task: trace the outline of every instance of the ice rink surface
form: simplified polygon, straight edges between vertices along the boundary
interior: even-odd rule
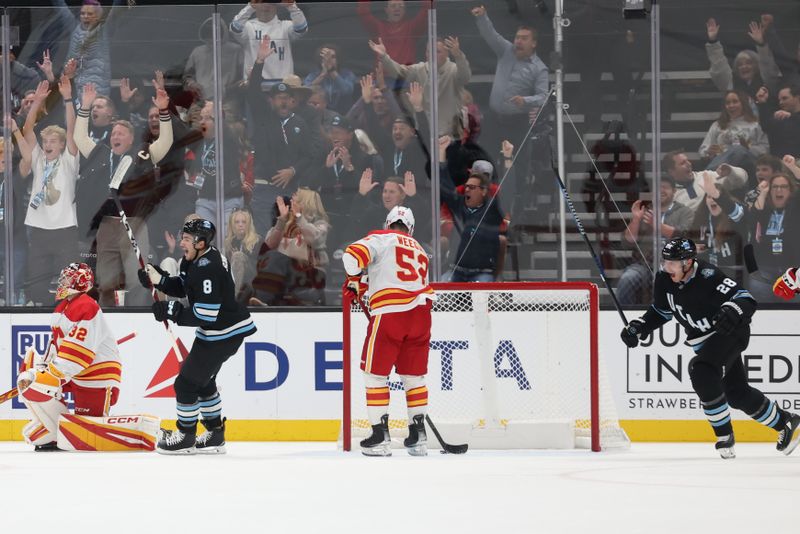
[[[367,458],[357,452],[342,454],[330,443],[228,443],[228,455],[172,457],[148,453],[34,453],[22,443],[0,442],[0,533],[29,532],[132,533],[163,532],[290,533],[581,533],[764,533],[776,534],[800,532],[793,513],[800,497],[800,451],[786,458],[767,443],[737,443],[737,459],[722,461],[709,443],[663,444],[634,444],[629,452],[599,453],[580,451],[470,451],[462,456],[442,455],[433,450],[427,458],[410,457],[400,449],[391,458]]]

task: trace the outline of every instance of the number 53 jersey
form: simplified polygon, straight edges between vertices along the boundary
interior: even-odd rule
[[[435,298],[434,293],[428,282],[428,256],[420,244],[408,234],[392,230],[372,231],[365,237],[347,247],[343,260],[346,263],[355,261],[361,270],[367,269],[369,287],[367,294],[372,314],[376,315],[406,311]]]
[[[743,298],[749,301],[745,309],[754,309],[756,303],[750,293],[719,269],[711,264],[698,259],[694,264],[692,276],[684,283],[674,283],[667,272],[661,271],[655,276],[653,309],[665,322],[674,317],[685,329],[687,336],[687,344],[698,350],[705,340],[715,333],[712,322],[713,318],[725,301],[741,302]],[[745,321],[749,323],[749,316]]]

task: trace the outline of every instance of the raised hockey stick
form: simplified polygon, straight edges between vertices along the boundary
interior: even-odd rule
[[[132,162],[132,158],[126,154],[120,162],[109,186],[111,194],[123,225],[126,231],[129,240],[136,256],[141,269],[145,269],[145,263],[133,231],[123,207],[119,199],[119,189],[121,182]],[[163,323],[171,341],[173,350],[178,361],[182,362],[189,353],[183,344],[175,335],[171,329],[168,320],[164,320]],[[151,284],[151,294],[155,303],[159,301],[155,286]]]
[[[0,395],[0,404],[12,399],[18,395],[18,388],[15,387],[8,391]],[[117,345],[122,344],[137,336],[135,331],[117,340]]]
[[[561,177],[556,165],[551,156],[551,166],[566,204],[570,211],[575,221],[577,227],[598,269],[600,277],[609,293],[612,299],[613,303],[623,322],[627,327],[628,321],[614,291],[606,278],[606,274],[601,262],[593,247],[589,238],[578,215],[564,182]]]

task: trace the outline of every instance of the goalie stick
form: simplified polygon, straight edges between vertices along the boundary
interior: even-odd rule
[[[12,399],[18,395],[18,388],[15,387],[8,391],[0,395],[0,404]],[[136,332],[133,332],[117,340],[117,345],[124,343],[132,338],[136,337]]]
[[[426,413],[425,418],[426,422],[433,432],[442,449],[441,450],[441,454],[463,454],[467,452],[468,448],[468,444],[450,444],[445,442],[429,415]],[[369,322],[371,315],[356,294],[353,291],[347,290],[350,294],[352,302],[357,302],[358,306],[362,311]]]
[[[145,269],[145,263],[133,231],[123,207],[119,199],[119,188],[124,177],[132,163],[132,159],[130,155],[126,155],[121,160],[115,173],[109,185],[110,191],[121,221],[124,227],[141,269]],[[173,350],[178,361],[182,362],[189,353],[183,344],[179,342],[166,319],[163,322],[171,341]],[[160,302],[154,284],[151,288],[151,294],[154,302]]]

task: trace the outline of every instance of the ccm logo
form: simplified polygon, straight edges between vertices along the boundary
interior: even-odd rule
[[[107,424],[118,424],[135,423],[139,421],[139,417],[111,417],[107,419]]]

